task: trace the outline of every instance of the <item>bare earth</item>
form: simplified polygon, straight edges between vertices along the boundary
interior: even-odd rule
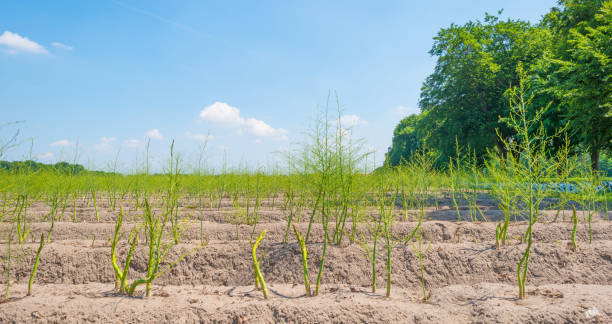
[[[63,221],[55,224],[52,241],[44,247],[33,289],[33,296],[26,297],[27,282],[38,243],[29,241],[21,246],[15,245],[9,300],[0,300],[0,323],[39,322],[81,323],[86,322],[159,322],[272,323],[276,322],[337,323],[612,323],[612,223],[597,216],[592,223],[592,243],[588,241],[587,227],[582,218],[577,232],[578,252],[568,247],[571,230],[568,211],[555,223],[547,223],[556,213],[548,210],[534,229],[535,242],[532,248],[527,286],[528,299],[517,300],[516,265],[525,247],[517,238],[525,229],[524,221],[512,222],[510,229],[511,244],[499,250],[495,248],[495,222],[456,222],[456,211],[441,203],[441,208],[429,210],[423,229],[426,239],[424,246],[425,284],[429,298],[424,303],[419,264],[412,243],[395,245],[392,254],[393,269],[391,298],[384,298],[386,253],[381,239],[377,269],[377,293],[371,293],[371,266],[359,244],[329,245],[320,295],[316,297],[305,297],[300,253],[292,231],[287,244],[283,243],[288,212],[268,204],[261,212],[261,219],[256,231],[269,230],[260,248],[266,250],[262,271],[270,290],[270,300],[264,300],[261,291],[255,291],[249,241],[253,226],[229,224],[232,213],[231,204],[225,203],[219,208],[205,209],[203,227],[210,244],[184,260],[153,283],[153,297],[128,297],[115,294],[108,239],[114,231],[114,220],[118,213],[100,205],[100,222],[96,222],[93,207],[81,202],[75,218],[67,209]],[[321,254],[322,228],[314,226],[309,254],[309,264],[313,289]],[[172,252],[169,260],[196,246],[200,238],[200,222],[196,221]],[[142,276],[146,270],[145,246],[136,249],[130,272],[130,280]],[[0,223],[1,284],[6,286],[6,234],[9,223]],[[393,229],[397,237],[409,234],[416,225],[413,219],[404,220],[400,209]],[[488,220],[498,220],[501,214],[490,201],[483,201],[482,205]],[[33,222],[31,236],[37,240],[49,229],[49,223]],[[29,211],[32,220],[37,220],[49,210],[40,202]],[[185,202],[180,214],[197,219],[199,211]],[[297,227],[304,233],[308,224],[308,213],[304,213]],[[133,212],[123,230],[128,231],[135,223],[138,212]],[[123,260],[127,250],[125,238],[118,252],[118,260]],[[467,218],[467,210],[462,210],[462,217]]]

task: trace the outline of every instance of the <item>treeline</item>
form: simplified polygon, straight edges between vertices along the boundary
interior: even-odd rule
[[[506,154],[503,143],[522,141],[509,125],[510,111],[513,105],[507,90],[518,85],[522,73],[527,76],[525,85],[529,100],[528,104],[529,118],[537,118],[541,129],[554,138],[548,148],[552,155],[568,142],[574,156],[588,155],[592,169],[598,170],[600,165],[609,170],[612,147],[612,0],[562,0],[534,26],[526,21],[510,19],[503,21],[498,16],[486,14],[483,21],[471,21],[463,25],[452,25],[439,31],[429,53],[438,58],[434,71],[423,83],[419,102],[420,114],[406,117],[394,129],[392,145],[386,154],[386,162],[392,166],[410,160],[415,152],[425,147],[437,157],[437,165],[444,167],[458,150],[468,151],[481,162],[490,153]]]
[[[30,160],[24,161],[0,161],[0,170],[7,172],[37,172],[41,171],[45,172],[55,172],[63,174],[75,174],[73,175],[84,173],[105,174],[105,172],[99,171],[89,171],[79,164],[73,164],[66,162],[58,162],[54,164],[46,164]]]

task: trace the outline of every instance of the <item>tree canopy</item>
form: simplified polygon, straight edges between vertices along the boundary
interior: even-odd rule
[[[403,119],[396,127],[393,134],[392,145],[388,153],[388,163],[391,165],[398,165],[407,160],[414,154],[422,144],[422,135],[417,134],[418,124],[422,117],[421,115],[412,115]]]
[[[73,164],[66,162],[58,162],[54,164],[47,164],[29,160],[24,161],[0,161],[0,170],[4,170],[8,172],[29,172],[48,171],[52,171],[60,173],[73,174],[79,174],[84,172],[105,173],[98,171],[89,171],[85,169],[82,165],[78,164]]]
[[[510,105],[504,94],[506,90],[518,84],[520,69],[528,74],[532,109],[545,108],[541,125],[550,134],[566,128],[575,153],[590,151],[593,169],[597,169],[600,151],[612,149],[611,80],[612,73],[610,59],[612,48],[610,37],[612,30],[612,0],[562,0],[536,26],[525,21],[512,19],[502,20],[497,16],[486,14],[483,21],[470,21],[463,25],[452,24],[447,28],[441,29],[435,37],[430,54],[438,58],[433,72],[423,83],[419,103],[422,115],[405,117],[394,130],[392,145],[387,154],[388,163],[395,165],[408,158],[418,143],[427,143],[428,148],[437,151],[441,161],[446,161],[456,151],[456,144],[469,150],[480,160],[492,149],[505,154],[501,139],[520,140],[504,122],[509,113]],[[561,144],[553,142],[551,150],[556,150]]]
[[[543,59],[542,65],[547,66],[548,74],[539,78],[544,86],[544,91],[549,93],[566,107],[565,115],[569,122],[572,135],[590,152],[592,168],[597,170],[601,150],[612,149],[612,40],[612,1],[591,0],[573,1],[563,1],[564,6],[562,10],[554,10],[545,17],[544,22],[552,31],[554,42]]]

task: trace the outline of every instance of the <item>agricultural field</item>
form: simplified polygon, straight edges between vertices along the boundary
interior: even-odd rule
[[[37,1],[0,1],[0,323],[612,323],[612,0],[468,1],[270,1]]]
[[[354,170],[340,171],[337,157],[324,162],[319,173],[274,174],[237,172],[220,175],[180,174],[178,162],[170,164],[165,175],[129,175],[18,171],[3,174],[2,193],[1,273],[6,295],[0,302],[1,322],[137,322],[280,322],[480,322],[609,322],[612,318],[612,227],[607,186],[573,181],[580,191],[536,190],[534,185],[493,185],[494,178],[458,165],[448,173],[436,172],[424,154],[404,167],[364,175]]]
[[[468,148],[458,146],[445,167],[437,166],[438,155],[424,146],[399,165],[367,169],[369,153],[347,135],[338,117],[335,126],[325,112],[305,142],[283,156],[284,167],[256,170],[223,168],[221,172],[208,170],[199,160],[188,165],[170,144],[169,157],[161,172],[151,173],[147,159],[140,171],[131,173],[97,172],[69,163],[46,165],[29,161],[5,162],[0,172],[1,282],[6,286],[0,309],[0,321],[7,322],[262,322],[519,322],[523,323],[608,322],[612,319],[612,237],[610,179],[593,170],[585,160],[571,154],[567,138],[556,153],[547,149],[555,138],[531,132],[539,121],[526,119],[526,103],[519,102],[512,110],[515,132],[523,137],[522,142],[503,141],[505,154],[492,151],[482,161]]]

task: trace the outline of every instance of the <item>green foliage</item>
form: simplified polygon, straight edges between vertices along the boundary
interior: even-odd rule
[[[600,157],[599,166],[599,170],[601,174],[605,177],[612,177],[612,157],[606,154],[602,154]]]
[[[575,240],[576,230],[577,232],[578,218],[576,212],[575,206],[573,204],[572,207],[572,215],[571,219],[573,226],[572,225],[571,240],[572,248],[575,252],[578,249],[577,244]]]
[[[54,164],[46,164],[29,160],[24,161],[0,161],[0,170],[4,170],[10,172],[29,172],[48,171],[52,171],[64,174],[79,174],[83,172],[87,172],[104,173],[100,171],[88,171],[81,165],[77,164],[73,164],[66,162],[58,162]]]
[[[393,135],[392,144],[387,153],[385,163],[391,166],[396,166],[409,160],[413,153],[417,151],[422,146],[423,134],[419,134],[419,123],[422,119],[422,115],[411,115],[401,120],[394,130]]]
[[[132,241],[130,252],[126,258],[125,266],[123,272],[120,268],[117,262],[116,253],[117,245],[121,238],[121,229],[123,222],[124,214],[123,209],[120,205],[120,212],[115,225],[115,230],[113,238],[111,242],[111,264],[113,268],[115,275],[115,289],[121,292],[125,291],[127,287],[125,284],[132,254],[134,250],[135,244],[135,240],[133,237],[138,233],[133,229],[130,233],[130,239],[127,241]]]
[[[612,1],[590,0],[570,0],[561,2],[563,8],[554,10],[545,19],[545,23],[552,29],[554,42],[548,54],[541,64],[547,74],[537,79],[544,85],[544,89],[567,107],[564,115],[570,122],[570,131],[590,153],[592,169],[597,170],[599,166],[600,151],[612,148],[612,77]]]
[[[533,243],[533,225],[539,220],[541,203],[546,196],[546,189],[541,189],[544,182],[556,175],[561,167],[565,166],[565,161],[560,161],[557,156],[552,156],[548,153],[547,148],[553,136],[546,134],[540,122],[544,108],[535,109],[532,118],[528,112],[528,108],[532,105],[533,94],[529,95],[529,88],[525,81],[527,77],[520,64],[516,72],[520,75],[519,84],[506,92],[511,108],[507,121],[521,140],[515,142],[502,139],[506,153],[501,161],[511,169],[502,171],[503,179],[502,186],[511,186],[516,189],[512,194],[519,205],[524,206],[523,214],[527,221],[527,227],[523,236],[523,240],[526,244],[525,250],[518,263],[516,272],[520,299],[526,298],[526,285],[531,248]],[[503,242],[507,227],[505,223],[496,229],[496,239]]]
[[[427,78],[423,85],[419,105],[423,112],[427,112],[420,124],[423,132],[428,134],[427,141],[432,148],[440,151],[442,161],[446,162],[455,153],[456,139],[461,147],[470,147],[481,162],[488,148],[496,147],[503,149],[499,138],[495,132],[497,128],[504,139],[514,134],[507,125],[499,120],[499,116],[507,116],[510,108],[502,95],[509,85],[518,84],[519,75],[515,72],[520,61],[529,66],[540,56],[547,45],[546,33],[524,21],[514,20],[500,21],[497,16],[486,15],[484,22],[471,21],[461,26],[453,24],[449,27],[442,29],[435,38],[430,54],[438,58],[434,72]]]
[[[502,95],[506,89],[519,84],[518,66],[522,65],[527,74],[525,82],[530,85],[530,106],[526,107],[526,118],[533,118],[538,107],[546,107],[539,115],[539,124],[528,130],[532,136],[541,129],[547,134],[555,134],[559,128],[568,127],[571,154],[590,153],[592,170],[598,170],[602,153],[612,151],[612,81],[612,64],[610,58],[612,54],[612,0],[563,0],[554,8],[536,26],[520,20],[501,21],[498,17],[486,14],[484,22],[474,21],[441,29],[435,37],[430,54],[438,58],[435,69],[423,84],[419,103],[422,113],[402,120],[395,130],[392,144],[387,155],[387,161],[393,166],[410,157],[416,147],[427,141],[429,148],[440,153],[438,164],[447,165],[455,150],[455,142],[475,153],[480,165],[488,151],[506,154],[503,141],[509,140],[516,142],[522,140],[505,118],[510,114],[510,107]],[[562,137],[555,137],[546,143],[546,149],[553,155],[565,145]]]

